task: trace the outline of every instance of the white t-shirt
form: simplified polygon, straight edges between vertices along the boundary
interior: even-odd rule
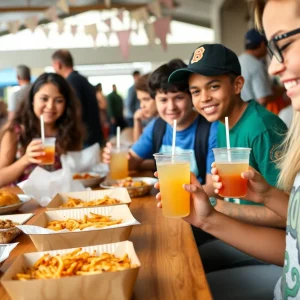
[[[272,95],[272,90],[270,81],[267,72],[266,68],[262,61],[247,53],[243,53],[243,54],[239,56],[239,61],[241,65],[242,76],[246,79],[241,93],[241,97],[244,101],[248,101],[252,99],[256,100],[264,97]]]
[[[284,121],[288,128],[290,127],[292,121],[293,115],[293,109],[291,105],[285,108],[280,111],[278,116]]]
[[[8,101],[8,111],[11,112],[15,112],[18,108],[21,102],[29,96],[29,93],[31,86],[30,82],[29,84],[22,85],[18,91],[14,92],[11,96]]]
[[[286,234],[286,241],[285,258],[283,272],[282,276],[277,283],[275,288],[274,295],[274,300],[281,300],[283,299],[292,300],[300,299],[300,174],[299,172],[295,179],[293,188],[291,192],[289,200],[287,221]]]

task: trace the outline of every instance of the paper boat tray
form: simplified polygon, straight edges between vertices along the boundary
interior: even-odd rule
[[[123,256],[126,252],[128,254],[132,264],[137,265],[137,267],[121,271],[116,272],[79,276],[66,277],[57,279],[45,279],[21,281],[11,279],[19,272],[23,272],[28,267],[33,265],[43,254],[48,253],[52,255],[68,253],[76,249],[68,249],[53,251],[31,253],[20,255],[2,277],[1,282],[12,300],[94,300],[105,299],[116,300],[131,299],[133,291],[134,284],[136,280],[140,266],[140,262],[136,254],[132,243],[128,241],[105,245],[100,245],[88,247],[83,247],[82,249],[91,253],[96,249],[98,255],[104,252],[113,253],[119,257]]]
[[[68,197],[70,197],[80,199],[84,201],[89,201],[98,199],[102,199],[106,195],[112,198],[115,198],[121,201],[121,203],[115,205],[125,204],[129,205],[131,203],[131,199],[126,188],[117,188],[113,189],[102,190],[90,191],[75,192],[63,193],[58,193],[51,201],[47,206],[47,210],[68,209],[73,209],[71,208],[67,208],[59,207],[63,204],[67,203]],[[99,207],[108,206],[106,205],[100,205],[102,206],[98,206]]]
[[[117,206],[112,206],[88,208],[74,209],[67,210],[45,211],[31,225],[18,226],[23,232],[29,235],[36,248],[38,251],[53,250],[97,245],[123,241],[129,238],[133,225],[140,224],[132,215],[127,205],[119,205]],[[84,215],[89,215],[89,212],[111,216],[112,219],[122,219],[122,223],[101,228],[95,228],[91,227],[83,230],[71,231],[66,231],[62,232],[45,229],[49,221],[56,220],[65,220],[69,218],[82,219]]]

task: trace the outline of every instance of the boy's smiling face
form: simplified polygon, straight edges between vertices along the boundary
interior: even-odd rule
[[[193,111],[193,107],[191,98],[189,94],[185,92],[174,92],[176,93],[168,92],[166,93],[157,91],[156,93],[155,100],[159,116],[166,122],[171,125],[173,125],[173,121],[177,119],[177,129],[185,129],[191,122]]]

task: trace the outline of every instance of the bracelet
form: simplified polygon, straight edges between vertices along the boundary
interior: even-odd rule
[[[209,197],[210,204],[214,207],[215,205],[216,207],[217,201],[215,197]]]

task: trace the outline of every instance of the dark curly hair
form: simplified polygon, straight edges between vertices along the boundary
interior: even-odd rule
[[[82,149],[84,134],[80,110],[80,104],[68,83],[63,77],[55,73],[44,73],[38,77],[34,83],[29,93],[29,97],[23,101],[16,112],[15,116],[10,125],[9,130],[14,131],[16,127],[21,127],[21,131],[19,141],[24,151],[32,140],[34,138],[40,137],[40,119],[35,115],[33,107],[33,102],[35,94],[39,91],[42,86],[48,83],[51,83],[55,85],[65,100],[65,109],[61,117],[56,120],[55,126],[57,130],[56,143],[57,151],[60,155],[69,151],[77,151]]]
[[[154,100],[157,92],[162,92],[166,93],[170,92],[172,93],[181,92],[190,93],[188,83],[187,81],[181,82],[174,84],[168,82],[169,76],[176,70],[187,67],[187,65],[180,59],[174,59],[165,64],[164,64],[159,67],[150,75],[148,83],[150,95]]]

